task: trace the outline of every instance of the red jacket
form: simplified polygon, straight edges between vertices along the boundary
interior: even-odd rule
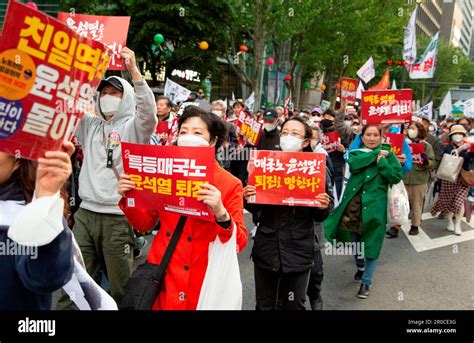
[[[185,225],[179,241],[174,252],[165,274],[164,287],[154,305],[152,310],[196,310],[202,285],[206,272],[208,261],[208,251],[209,245],[219,235],[220,240],[224,243],[230,239],[234,225],[237,230],[238,253],[246,247],[248,234],[244,224],[243,211],[243,193],[241,181],[217,165],[214,177],[214,185],[220,190],[223,204],[231,217],[231,225],[229,229],[224,229],[216,223],[189,217]],[[172,236],[179,219],[180,215],[168,212],[160,212],[161,227],[153,242],[148,258],[148,262],[159,264]]]

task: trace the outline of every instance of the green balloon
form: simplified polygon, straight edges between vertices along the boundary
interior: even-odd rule
[[[158,33],[158,35],[157,33],[154,37],[154,40],[156,44],[160,44],[164,42],[164,37],[163,35]]]
[[[310,89],[311,85],[309,81],[305,81],[303,84],[304,89]]]

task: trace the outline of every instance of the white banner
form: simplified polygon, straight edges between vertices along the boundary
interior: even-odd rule
[[[452,92],[448,91],[441,104],[439,110],[439,115],[441,116],[445,116],[450,117],[452,114],[452,106],[451,93]]]
[[[464,114],[465,116],[470,118],[474,118],[474,98],[473,98],[466,100],[464,103]]]
[[[431,102],[427,104],[418,110],[415,114],[416,116],[423,117],[427,117],[431,122],[433,113],[432,109],[433,107],[433,103],[431,100]]]
[[[254,112],[253,111],[255,100],[255,95],[253,91],[250,96],[249,96],[245,102],[245,104],[247,108],[250,112]]]
[[[404,30],[404,43],[403,56],[403,60],[407,61],[411,66],[416,60],[417,51],[416,44],[416,22],[417,6],[412,14],[408,23]]]
[[[435,71],[437,61],[438,49],[438,41],[439,31],[432,39],[430,43],[423,54],[418,58],[416,62],[410,66],[410,70],[409,77],[412,79],[420,79],[433,78]]]
[[[169,97],[171,101],[175,104],[178,102],[183,102],[187,100],[191,92],[191,91],[175,82],[169,79],[167,79],[165,85],[164,92],[164,96],[165,96]]]
[[[366,83],[370,82],[375,76],[375,69],[373,57],[371,56],[363,66],[357,71],[357,75]]]

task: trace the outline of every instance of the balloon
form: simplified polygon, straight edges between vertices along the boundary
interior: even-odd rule
[[[209,44],[205,41],[201,41],[200,43],[199,41],[199,48],[202,50],[207,50],[209,48]]]
[[[325,86],[324,84],[320,86],[320,90],[323,91],[327,90],[326,89],[326,84]]]
[[[311,85],[309,81],[305,81],[303,84],[303,88],[306,90],[310,89]]]
[[[269,66],[272,66],[274,63],[274,59],[272,57],[268,57],[266,61]]]
[[[340,84],[336,84],[335,87],[335,89],[340,89]]]
[[[160,44],[164,42],[164,36],[161,34],[157,33],[154,37],[154,40],[156,44]]]
[[[289,75],[287,75],[284,77],[284,81],[287,82],[291,81],[291,75],[287,74]]]
[[[33,2],[29,2],[25,5],[35,10],[39,10],[38,9],[37,5]]]
[[[245,44],[241,44],[239,48],[241,52],[248,52],[249,49],[248,48]]]
[[[387,62],[389,66],[392,66],[393,62],[392,60],[388,60],[388,62]]]
[[[166,58],[170,58],[172,56],[172,52],[168,50],[167,49],[164,53],[164,57]]]

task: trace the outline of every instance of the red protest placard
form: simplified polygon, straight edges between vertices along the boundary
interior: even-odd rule
[[[324,149],[329,153],[337,150],[337,147],[340,143],[340,138],[337,130],[332,132],[323,134],[321,140],[321,144]]]
[[[367,91],[362,92],[361,106],[361,121],[363,125],[371,124],[392,123],[410,123],[412,116],[412,89],[404,89],[402,90]]]
[[[402,154],[404,139],[405,139],[403,134],[400,134],[386,133],[384,139],[384,143],[387,143],[391,145],[391,150],[396,156],[400,156]]]
[[[171,212],[195,217],[212,222],[214,217],[208,206],[196,200],[200,197],[196,194],[202,183],[213,184],[215,163],[214,154],[214,149],[209,147],[187,147],[142,145],[122,142],[122,155],[124,171],[135,184],[135,189],[127,193],[127,207],[145,208]]]
[[[315,153],[270,151],[258,150],[252,150],[249,163],[249,184],[256,187],[256,195],[249,198],[249,202],[253,203],[298,206],[304,206],[317,207],[321,205],[315,198],[316,195],[325,192],[325,173],[326,159],[325,154]]]
[[[23,158],[36,159],[43,156],[47,150],[60,150],[63,140],[71,140],[74,132],[85,111],[91,106],[91,99],[107,68],[109,60],[108,48],[101,43],[82,37],[55,19],[16,1],[10,1],[0,41],[0,150]]]
[[[474,152],[474,136],[469,136],[467,137],[466,137],[464,141],[465,141],[465,143],[470,145],[470,152]]]
[[[358,80],[349,78],[340,78],[341,92],[341,101],[344,103],[348,104],[352,104],[356,102],[356,95],[358,84]]]
[[[237,125],[240,135],[246,136],[249,144],[253,146],[257,145],[263,127],[262,123],[258,122],[258,120],[252,116],[245,113],[246,112],[241,112]]]
[[[108,46],[112,52],[109,70],[124,70],[125,66],[120,58],[118,54],[126,44],[130,20],[130,16],[101,16],[81,14],[60,12],[58,14],[58,20],[65,23],[80,35],[103,43]]]
[[[408,145],[411,147],[413,163],[422,164],[423,164],[423,159],[422,161],[421,154],[423,154],[425,151],[425,147],[424,143],[412,143]]]

